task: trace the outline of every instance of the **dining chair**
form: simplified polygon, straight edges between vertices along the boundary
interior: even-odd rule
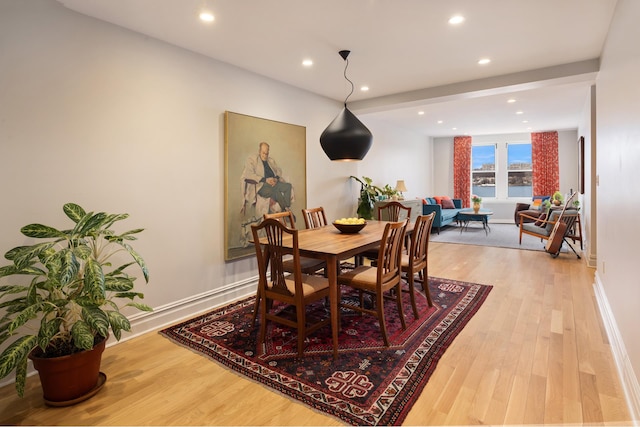
[[[314,208],[302,209],[303,216],[305,223],[306,229],[311,229],[320,227],[324,226],[328,224],[323,206]]]
[[[287,227],[276,219],[266,219],[258,225],[251,226],[258,264],[259,278],[259,292],[262,296],[260,306],[260,330],[257,345],[257,351],[258,355],[262,354],[262,349],[266,334],[267,321],[271,321],[297,329],[297,349],[299,357],[303,357],[305,337],[330,323],[330,316],[326,316],[307,326],[306,307],[311,303],[329,297],[329,281],[322,276],[302,274],[298,243],[298,230]],[[284,310],[271,311],[275,300],[295,307],[295,319],[288,318],[281,314]],[[291,273],[284,268],[284,257],[291,255],[294,267]],[[292,248],[283,248],[282,241],[288,234],[292,239]],[[266,236],[267,244],[260,243],[260,235]]]
[[[377,219],[383,221],[389,221],[396,222],[411,218],[411,207],[408,207],[396,201],[392,201],[378,207],[377,212]],[[367,258],[374,261],[377,257],[379,252],[379,247],[377,247],[363,252],[356,257],[356,265],[361,265],[364,258]]]
[[[320,270],[325,268],[326,265],[324,261],[318,259],[300,256],[300,267],[302,272],[306,274],[314,274]],[[262,219],[275,219],[285,226],[291,229],[295,229],[295,219],[291,211],[283,211],[278,213],[264,214]],[[252,324],[255,325],[260,305],[261,297],[261,291],[259,287],[256,296],[256,301],[254,306],[254,310]],[[282,261],[286,272],[294,272],[295,267],[292,257],[288,257]],[[325,270],[325,278],[326,276],[326,268]]]
[[[396,300],[403,331],[406,327],[402,304],[401,277],[401,271],[400,267],[403,242],[408,220],[397,222],[389,222],[385,226],[377,260],[377,267],[362,265],[355,268],[338,276],[338,286],[344,285],[349,286],[359,291],[360,300],[358,306],[340,302],[340,307],[375,316],[378,320],[383,338],[384,343],[388,348],[389,344],[384,313],[384,298]],[[375,307],[371,309],[365,308],[363,296],[364,292],[373,296],[375,301]],[[393,293],[387,292],[394,289]]]
[[[412,308],[415,319],[419,317],[415,297],[415,289],[414,282],[415,274],[418,274],[423,283],[423,287],[428,303],[429,307],[434,306],[432,300],[428,284],[428,248],[433,221],[435,216],[435,211],[427,215],[419,215],[416,219],[411,239],[408,253],[403,252],[401,262],[401,271],[406,274]]]
[[[300,261],[302,272],[306,274],[313,274],[326,266],[325,262],[318,259],[306,257],[300,257]],[[295,224],[295,220],[292,211],[283,211],[283,212],[268,214],[264,214],[263,219],[275,219],[277,220],[287,227],[292,229],[296,229]],[[285,270],[292,272],[293,270],[293,263],[291,259],[285,260]]]

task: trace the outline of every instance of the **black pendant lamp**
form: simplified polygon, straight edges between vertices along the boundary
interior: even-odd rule
[[[357,161],[363,159],[371,147],[373,136],[369,130],[347,107],[347,100],[353,92],[354,85],[352,81],[347,78],[346,73],[350,51],[343,50],[338,53],[345,61],[344,77],[351,85],[351,91],[344,102],[344,108],[322,133],[320,137],[320,142],[323,149],[326,154],[331,160],[338,161]]]

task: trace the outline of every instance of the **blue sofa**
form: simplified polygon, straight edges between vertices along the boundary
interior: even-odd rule
[[[432,212],[436,212],[432,227],[436,229],[439,235],[440,228],[449,224],[456,220],[458,212],[462,209],[462,199],[452,199],[455,209],[443,209],[441,205],[437,203],[434,198],[426,197],[428,198],[423,199],[423,206],[422,211],[423,215],[427,215]]]

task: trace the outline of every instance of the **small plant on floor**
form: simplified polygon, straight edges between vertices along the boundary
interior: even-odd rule
[[[134,290],[134,277],[129,276],[124,270],[131,265],[138,265],[147,283],[149,278],[147,268],[142,258],[129,244],[142,229],[135,229],[117,235],[111,228],[114,223],[127,218],[129,214],[88,213],[77,204],[67,203],[62,210],[73,223],[72,228],[61,230],[41,224],[30,224],[21,228],[22,234],[30,238],[47,240],[27,246],[19,246],[6,252],[5,258],[13,263],[0,268],[0,278],[27,277],[26,284],[20,284],[20,280],[6,280],[0,287],[0,306],[3,312],[0,322],[0,345],[13,336],[19,336],[0,355],[0,379],[16,370],[16,389],[19,396],[23,397],[27,370],[27,359],[30,353],[38,347],[43,353],[42,357],[55,357],[92,349],[94,344],[106,339],[110,330],[118,341],[122,331],[131,331],[130,321],[121,313],[116,301],[121,299],[127,302],[122,306],[131,306],[144,311],[153,311],[149,306],[135,302],[144,295]],[[133,260],[116,267],[111,264],[120,258],[121,253]]]

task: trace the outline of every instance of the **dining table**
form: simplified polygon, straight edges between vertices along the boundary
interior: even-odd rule
[[[302,229],[298,231],[298,248],[301,256],[325,260],[326,264],[326,276],[329,282],[330,292],[330,312],[332,333],[333,353],[334,358],[338,358],[338,339],[339,327],[338,322],[340,291],[337,280],[338,274],[338,263],[343,260],[348,259],[366,250],[378,247],[381,243],[385,227],[388,221],[368,220],[366,226],[357,233],[342,233],[331,224],[322,227],[311,229]],[[292,236],[285,236],[282,242],[283,247],[292,248]],[[411,233],[414,224],[410,222],[407,226],[406,233]]]

